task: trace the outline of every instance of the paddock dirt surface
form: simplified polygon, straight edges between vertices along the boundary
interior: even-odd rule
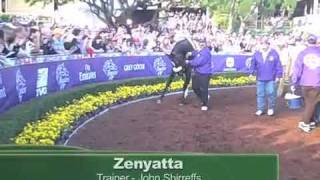
[[[188,104],[183,106],[178,106],[178,99],[180,95],[166,97],[162,104],[156,104],[155,100],[151,100],[140,102],[114,109],[98,117],[81,129],[71,139],[68,145],[78,146],[91,149],[106,150],[137,151],[193,152],[218,153],[280,153],[280,180],[320,180],[320,129],[316,129],[310,134],[303,133],[297,129],[297,124],[300,119],[302,110],[295,111],[289,110],[281,98],[278,102],[277,114],[273,117],[263,116],[258,118],[254,114],[256,108],[254,87],[245,89],[235,89],[211,91],[210,108],[209,112],[200,112],[199,101],[193,95],[189,100]]]

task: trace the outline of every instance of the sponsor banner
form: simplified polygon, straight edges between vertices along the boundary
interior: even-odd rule
[[[50,60],[44,59],[40,61],[44,63],[22,65],[8,68],[0,69],[0,113],[18,104],[29,100],[33,98],[43,96],[53,92],[61,91],[67,89],[85,84],[92,83],[116,80],[122,80],[130,78],[166,76],[169,75],[172,69],[172,65],[168,57],[163,55],[155,55],[151,56],[101,56],[97,57],[68,60],[64,60],[61,56],[55,57],[50,57]],[[251,56],[245,55],[212,55],[212,63],[214,72],[224,72],[229,71],[248,72],[251,62]],[[42,58],[40,56],[38,60]]]
[[[213,67],[214,65],[213,71],[216,72],[242,72],[246,73],[249,72],[250,69],[252,56],[250,55],[222,55],[216,54],[218,55],[213,55],[212,60],[213,58]]]

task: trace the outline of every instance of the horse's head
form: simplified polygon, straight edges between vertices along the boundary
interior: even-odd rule
[[[185,59],[183,55],[178,54],[174,54],[170,53],[172,54],[167,54],[167,55],[171,61],[171,62],[173,66],[173,71],[177,73],[180,73],[184,71],[186,67]]]
[[[170,59],[175,69],[173,70],[176,72],[180,69],[176,69],[176,68],[180,68],[182,70],[178,72],[182,72],[188,67],[185,61],[186,61],[186,56],[188,52],[191,52],[195,50],[192,44],[187,38],[176,43],[174,47],[173,48],[171,53],[167,55]]]
[[[167,55],[171,61],[174,67],[178,67],[181,66],[185,67],[186,66],[185,59],[186,61],[185,56],[184,54],[176,54],[170,53],[172,54],[167,54]]]

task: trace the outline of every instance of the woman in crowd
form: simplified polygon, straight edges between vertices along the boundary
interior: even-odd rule
[[[80,39],[82,38],[80,34],[81,32],[81,30],[77,28],[73,29],[72,33],[68,36],[64,44],[66,50],[70,50],[68,51],[72,54],[79,54],[81,53],[80,44]]]
[[[18,44],[17,44],[16,40],[16,36],[10,36],[12,37],[8,37],[6,41],[6,50],[7,50],[5,55],[6,55],[7,58],[13,58],[17,57],[18,54],[20,49],[20,45]]]
[[[40,53],[41,51],[40,52],[41,41],[40,32],[38,27],[34,26],[35,27],[31,27],[30,32],[29,38],[31,42],[32,42],[34,46],[33,47],[32,53]]]
[[[68,52],[65,49],[64,45],[64,41],[62,37],[64,32],[63,31],[63,30],[59,28],[55,28],[57,29],[54,29],[53,33],[52,46],[55,52],[55,53],[60,54],[65,54]]]
[[[95,52],[106,52],[106,43],[103,38],[103,37],[105,33],[106,32],[102,31],[98,33],[95,37],[92,42],[92,46]]]
[[[85,55],[90,55],[88,56],[92,57],[94,53],[94,49],[92,47],[92,41],[91,37],[87,36],[89,35],[84,35],[81,40],[80,45],[81,53]]]
[[[166,54],[170,54],[172,49],[172,45],[169,38],[163,38],[163,40],[160,46],[162,52],[165,52]]]

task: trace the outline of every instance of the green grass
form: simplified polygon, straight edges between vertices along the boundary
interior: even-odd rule
[[[114,90],[118,87],[124,85],[133,85],[154,84],[164,82],[166,78],[151,78],[145,79],[134,79],[123,81],[114,82],[93,84],[86,85],[61,92],[51,94],[38,98],[33,99],[29,101],[16,106],[1,114],[0,115],[0,144],[9,144],[13,142],[10,139],[16,136],[16,134],[20,132],[27,123],[37,120],[44,116],[46,112],[52,111],[54,107],[62,106],[70,102],[74,99],[78,99],[87,94],[96,94],[99,92]],[[227,73],[222,75],[225,77],[232,78],[242,76],[243,74]]]
[[[87,94],[96,94],[99,92],[114,90],[117,87],[123,85],[131,85],[150,84],[162,82],[164,81],[164,78],[158,78],[154,79],[146,79],[142,80],[137,79],[128,81],[124,81],[113,83],[106,83],[92,84],[86,85],[61,92],[55,93],[49,95],[34,99],[16,106],[1,114],[0,115],[0,144],[6,144],[11,143],[10,138],[15,137],[16,134],[22,130],[25,125],[29,122],[36,120],[42,117],[45,113],[51,111],[54,107],[58,107],[70,102],[74,99],[78,99]]]

